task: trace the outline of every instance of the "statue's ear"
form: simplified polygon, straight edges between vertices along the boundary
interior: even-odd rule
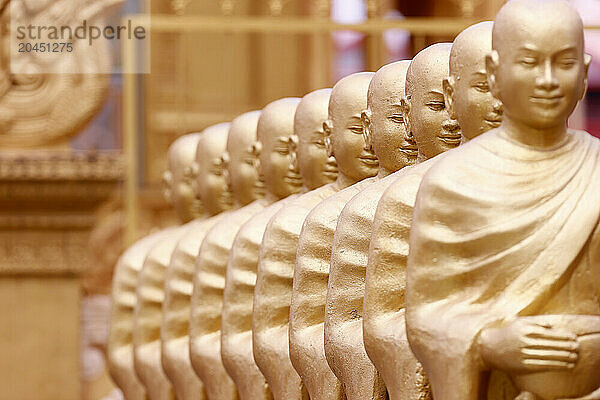
[[[499,89],[496,83],[496,75],[499,63],[499,56],[496,50],[492,50],[491,53],[486,55],[486,69],[488,84],[491,92],[494,97],[499,98]]]
[[[453,76],[449,76],[448,78],[444,79],[442,83],[443,87],[444,97],[446,108],[451,119],[456,119],[456,113],[454,107],[455,81],[456,82]]]
[[[324,121],[323,125],[324,137],[324,142],[326,150],[328,157],[330,157],[334,156],[333,146],[332,143],[331,139],[332,129],[332,124],[331,120],[327,119],[329,120]]]
[[[173,204],[173,187],[172,189],[173,181],[173,177],[171,171],[166,171],[163,173],[162,180],[162,188],[163,196],[165,200],[168,204]]]
[[[592,59],[592,56],[586,53],[585,55],[584,53],[584,76],[583,89],[581,94],[578,100],[582,100],[585,96],[587,92],[588,82],[588,75],[589,67],[591,63]]]
[[[256,141],[252,144],[251,149],[251,151],[255,159],[255,167],[259,175],[262,175],[262,171],[261,167],[260,158],[259,158],[262,151],[262,142],[258,141]]]
[[[361,112],[361,121],[363,128],[363,138],[365,142],[365,146],[369,151],[373,151],[372,123],[372,113],[371,109],[367,108]]]
[[[410,115],[411,103],[411,95],[407,95],[403,97],[402,98],[400,102],[400,110],[402,114],[404,123],[405,125],[405,129],[408,135],[412,135],[412,126],[409,115]]]
[[[291,170],[298,172],[299,170],[298,156],[297,151],[298,153],[299,140],[298,136],[294,134],[293,134],[289,136],[288,145],[290,157],[290,166]]]

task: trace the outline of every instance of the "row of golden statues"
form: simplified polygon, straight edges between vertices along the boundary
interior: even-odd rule
[[[477,23],[460,33],[453,43],[433,44],[411,59],[386,65],[378,71],[350,74],[330,89],[317,90],[301,98],[284,98],[233,120],[178,139],[169,149],[165,192],[184,224],[142,238],[122,255],[114,276],[109,352],[110,372],[127,399],[178,400],[363,400],[600,399],[600,228],[600,142],[587,133],[567,129],[567,119],[585,92],[589,57],[584,54],[583,27],[577,12],[564,0],[512,0],[501,9],[494,22]]]

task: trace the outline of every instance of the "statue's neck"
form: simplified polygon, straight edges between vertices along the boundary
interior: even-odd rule
[[[393,170],[386,168],[380,165],[380,168],[377,175],[377,179],[382,179],[391,174],[397,171],[399,169]]]
[[[427,158],[429,157],[425,156],[420,150],[418,152],[416,164],[417,162],[417,164],[425,161],[429,159]]]
[[[541,129],[529,126],[519,121],[512,119],[505,114],[500,129],[502,134],[511,140],[527,146],[542,148],[551,148],[556,146],[565,140],[567,133],[566,121],[562,124],[552,127]]]
[[[351,178],[340,171],[336,180],[334,184],[337,190],[341,190],[350,186],[358,182],[355,179]]]

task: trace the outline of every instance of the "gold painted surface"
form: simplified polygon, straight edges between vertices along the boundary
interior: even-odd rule
[[[343,392],[339,382],[327,364],[323,347],[323,332],[324,310],[332,240],[338,215],[347,201],[372,179],[366,179],[376,174],[378,169],[378,161],[371,149],[366,146],[362,137],[363,131],[361,120],[361,112],[367,107],[367,93],[369,84],[373,76],[373,72],[365,72],[350,75],[342,79],[334,86],[329,105],[329,118],[325,123],[325,144],[329,153],[336,158],[339,172],[334,186],[336,193],[320,203],[308,213],[298,239],[296,264],[295,264],[289,321],[290,359],[312,399],[337,399]]]
[[[270,113],[276,113],[277,121],[268,125],[265,121],[259,121],[258,136],[261,141],[260,169],[265,178],[266,199],[274,199],[273,203],[261,211],[240,227],[230,252],[225,281],[221,327],[221,354],[225,368],[236,385],[240,400],[265,400],[272,399],[272,395],[264,377],[256,365],[253,355],[252,334],[252,304],[260,246],[266,226],[272,216],[302,189],[302,179],[297,169],[292,164],[292,148],[294,129],[294,119],[300,100],[295,98],[269,104],[262,113],[266,119]],[[278,134],[270,139],[264,138],[263,129]],[[276,106],[281,109],[271,109]]]
[[[236,237],[229,260],[224,299],[222,329],[223,353],[231,353],[223,356],[226,367],[238,385],[238,390],[241,399],[281,398],[281,386],[272,386],[269,381],[274,377],[263,375],[264,371],[255,360],[260,360],[261,356],[252,351],[256,348],[253,335],[253,302],[255,287],[258,282],[259,255],[264,248],[262,242],[266,233],[267,225],[275,213],[297,200],[295,194],[268,207],[242,226]],[[327,110],[331,89],[322,89],[306,95],[299,103],[293,118],[286,129],[290,133],[288,165],[282,164],[289,172],[285,179],[295,182],[294,190],[300,190],[304,193],[310,188],[318,187],[332,181],[336,175],[337,168],[333,159],[327,155],[324,144],[323,122],[327,119]],[[299,388],[299,377],[294,373],[297,382],[288,381],[284,384],[292,391]],[[277,374],[287,380],[287,374],[278,369]],[[288,373],[294,371],[288,361]],[[275,251],[279,256],[280,246]],[[269,293],[275,288],[267,288]],[[292,257],[295,261],[295,250]],[[273,394],[274,389],[279,390]],[[289,399],[294,397],[283,397]]]
[[[404,328],[404,290],[406,258],[408,247],[408,234],[414,199],[422,176],[440,156],[400,173],[398,179],[383,196],[377,209],[367,270],[364,331],[366,348],[374,363],[382,368],[381,372],[388,386],[390,398],[421,398],[428,395],[427,379],[420,366],[416,364],[408,346]],[[470,27],[458,36],[452,46],[449,58],[449,77],[442,82],[449,116],[458,120],[464,140],[478,136],[483,132],[499,125],[502,115],[502,107],[499,101],[491,96],[485,73],[484,56],[491,50],[491,22],[485,22]],[[415,130],[415,137],[432,132]],[[399,381],[397,376],[404,376]]]
[[[236,385],[240,388],[240,383],[232,381],[225,368],[222,356],[221,328],[225,279],[229,257],[237,233],[240,227],[255,215],[276,201],[299,189],[294,179],[290,181],[288,168],[289,162],[288,147],[289,137],[292,133],[291,122],[300,98],[285,98],[270,103],[262,110],[256,128],[256,141],[252,146],[254,158],[251,163],[260,171],[260,179],[253,181],[257,196],[264,193],[264,198],[255,201],[231,213],[212,228],[203,241],[196,261],[190,318],[190,356],[193,368],[205,385],[209,399],[236,399],[238,395]],[[232,176],[231,185],[243,185],[242,178]]]
[[[379,161],[379,172],[376,180],[348,202],[339,217],[333,240],[325,314],[325,355],[330,366],[343,385],[347,400],[385,399],[385,387],[364,349],[363,340],[362,315],[365,275],[372,223],[378,201],[385,189],[394,181],[394,177],[386,178],[392,173],[416,162],[416,144],[409,138],[405,128],[402,106],[406,74],[410,60],[389,64],[377,71],[370,83],[367,98],[367,108],[362,113],[364,137],[368,146],[372,147]]]
[[[161,359],[160,325],[162,318],[162,304],[164,300],[164,282],[171,255],[177,243],[188,228],[188,224],[176,227],[161,235],[160,240],[153,245],[145,257],[142,268],[138,276],[136,291],[137,300],[134,308],[132,341],[133,345],[134,369],[139,379],[145,387],[150,400],[175,400],[175,394],[172,386],[162,368]]]
[[[146,396],[167,396],[162,394],[147,393],[136,374],[138,368],[134,360],[134,340],[139,344],[145,344],[158,334],[157,327],[160,327],[160,316],[150,298],[145,306],[148,310],[143,312],[158,318],[156,321],[148,321],[147,317],[141,325],[144,331],[136,332],[134,319],[136,314],[138,281],[148,252],[157,244],[174,232],[178,228],[168,228],[141,239],[129,248],[118,261],[114,274],[112,293],[112,305],[108,344],[108,361],[110,374],[127,398],[142,399]],[[198,216],[201,210],[200,203],[196,198],[192,186],[192,168],[196,154],[196,148],[200,134],[189,134],[174,142],[169,149],[168,160],[169,169],[164,173],[164,197],[175,209],[182,223]],[[160,342],[154,345],[155,350],[149,350],[158,354],[158,364],[160,368]],[[151,273],[150,280],[144,280],[158,287],[159,283],[153,282]],[[162,378],[162,370],[155,368],[155,373]],[[164,261],[165,254],[163,256],[164,269],[170,260]],[[146,379],[150,384],[154,382],[145,375]],[[137,364],[142,365],[143,361],[138,359]],[[159,279],[162,271],[158,268]],[[165,381],[157,379],[157,384]],[[162,295],[161,287],[158,294]],[[149,290],[144,290],[144,296]],[[163,388],[157,389],[166,392]]]
[[[332,181],[336,179],[338,170],[336,160],[328,155],[325,145],[325,133],[322,126],[328,117],[328,106],[332,89],[322,89],[310,93],[303,97],[297,109],[294,119],[294,136],[292,142],[292,168],[297,169],[302,177],[305,193],[290,201],[268,221],[262,240],[258,262],[252,313],[252,339],[254,358],[258,367],[265,377],[275,399],[306,399],[308,395],[289,359],[289,342],[288,335],[289,307],[291,300],[293,269],[295,264],[298,238],[304,220],[310,209],[335,192],[337,187]]]
[[[185,251],[191,256],[173,258],[170,266],[173,270],[173,284],[180,280],[187,285],[191,284],[189,296],[180,289],[172,291],[175,302],[168,302],[163,329],[163,348],[168,345],[169,338],[173,337],[173,360],[188,360],[196,376],[203,377],[197,373],[198,364],[194,357],[198,356],[193,352],[194,322],[194,300],[195,266],[198,261],[197,257],[203,245],[208,246],[204,241],[205,237],[210,237],[210,231],[198,235],[192,232],[180,243],[182,251],[186,245],[194,246],[194,250]],[[261,111],[254,111],[239,116],[232,121],[227,139],[227,151],[222,155],[223,165],[226,169],[224,178],[227,185],[227,192],[233,196],[235,211],[219,214],[217,223],[225,216],[229,217],[240,211],[241,207],[250,203],[262,194],[264,190],[255,167],[258,161],[256,155],[251,149],[256,139],[256,128]],[[233,386],[221,367],[212,378],[204,381],[205,389],[209,399],[216,395],[231,395]],[[174,371],[178,379],[182,379],[182,372]],[[208,299],[219,301],[218,297]],[[215,241],[220,236],[212,236]],[[167,285],[167,294],[170,291]],[[184,274],[184,269],[189,272]],[[218,384],[221,379],[222,385]]]
[[[216,224],[232,205],[232,198],[227,185],[227,174],[225,158],[226,146],[229,140],[230,123],[222,123],[207,128],[202,133],[197,146],[196,159],[193,169],[195,194],[202,200],[204,215],[186,225],[186,231],[176,245],[172,253],[164,279],[164,300],[162,306],[162,316],[160,332],[162,368],[172,384],[178,400],[205,400],[206,396],[203,384],[196,375],[192,368],[189,356],[189,319],[194,263],[203,239],[208,231]],[[234,133],[232,140],[244,140]]]
[[[414,201],[422,176],[436,161],[435,156],[459,143],[460,135],[456,121],[451,120],[444,104],[442,81],[448,77],[451,45],[446,42],[428,47],[417,54],[411,63],[407,73],[404,96],[402,100],[403,117],[408,135],[417,143],[419,163],[400,170],[377,183],[362,195],[380,197],[373,219],[366,271],[364,295],[364,342],[367,353],[384,380],[390,399],[419,399],[428,397],[426,388],[419,383],[418,364],[412,354],[405,337],[404,320],[404,275],[410,217]]]
[[[505,113],[501,126],[480,136],[447,155],[427,173],[421,184],[410,234],[407,279],[407,331],[411,346],[427,373],[436,400],[497,398],[500,393],[485,393],[485,388],[497,388],[487,372],[502,372],[510,377],[520,393],[519,399],[599,398],[600,381],[597,373],[599,304],[597,278],[600,205],[599,177],[600,142],[586,132],[567,130],[567,119],[585,92],[588,58],[583,53],[583,30],[579,15],[566,1],[517,0],[508,3],[500,11],[494,23],[492,52],[485,58],[491,92],[502,101]]]
[[[107,358],[111,376],[117,385],[122,391],[127,399],[142,400],[146,399],[146,390],[135,374],[133,363],[133,321],[134,309],[137,302],[136,297],[136,288],[139,275],[146,255],[151,248],[166,231],[160,231],[145,237],[128,248],[119,259],[113,277],[112,302]]]

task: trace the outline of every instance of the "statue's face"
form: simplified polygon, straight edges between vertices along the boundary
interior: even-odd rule
[[[250,115],[244,115],[242,119],[237,119],[233,122],[229,134],[227,146],[227,153],[225,157],[227,161],[227,171],[226,178],[230,192],[232,192],[237,202],[241,205],[245,205],[264,196],[264,186],[259,179],[257,167],[258,161],[258,156],[253,150],[253,143],[256,137],[256,126],[259,113],[254,112]]]
[[[450,45],[444,50],[439,48],[430,50],[426,49],[423,54],[417,55],[411,64],[409,72],[418,78],[409,88],[407,84],[407,92],[403,102],[404,117],[409,134],[414,137],[420,152],[425,158],[431,158],[460,144],[461,138],[460,128],[456,120],[451,119],[446,108],[442,85],[442,81],[448,77],[448,68]]]
[[[336,180],[338,170],[335,158],[328,155],[325,146],[323,123],[327,118],[330,89],[323,89],[305,96],[296,111],[294,123],[294,134],[290,140],[291,148],[292,168],[300,173],[306,187],[311,190],[332,182]]]
[[[259,155],[259,164],[260,174],[264,180],[267,191],[279,198],[283,198],[300,191],[303,184],[301,176],[291,168],[290,138],[293,134],[293,120],[299,99],[283,99],[270,104],[263,111],[258,126],[258,141],[255,146]]]
[[[460,33],[453,43],[450,60],[450,77],[443,82],[446,102],[451,117],[456,118],[461,128],[462,135],[469,140],[490,129],[500,126],[502,118],[502,103],[492,96],[488,83],[485,62],[485,57],[491,51],[492,31],[493,24],[490,20],[472,26]]]
[[[365,142],[363,125],[361,119],[361,113],[366,108],[368,85],[374,73],[362,73],[351,75],[338,82],[333,90],[329,106],[329,118],[324,125],[326,144],[330,149],[329,153],[336,157],[339,171],[354,181],[358,181],[377,174],[379,166],[378,160],[374,152]]]
[[[198,166],[197,183],[197,195],[201,199],[205,212],[210,215],[215,215],[231,207],[232,198],[227,186],[226,177],[226,167],[223,152],[225,150],[226,138],[227,132],[217,132],[215,133],[224,137],[219,138],[212,134],[205,133],[199,140],[196,156],[196,162]]]
[[[501,23],[494,34],[494,51],[488,59],[488,69],[493,92],[503,103],[506,117],[535,129],[545,129],[564,125],[578,102],[584,95],[586,83],[586,64],[583,51],[583,36],[581,26],[563,5],[553,1],[538,12],[529,11],[523,6],[512,7],[510,23]]]
[[[416,162],[417,156],[417,150],[416,143],[408,138],[403,114],[401,101],[404,94],[405,76],[410,61],[401,61],[386,66],[377,72],[370,85],[369,91],[370,97],[369,106],[362,116],[365,133],[365,141],[367,145],[372,146],[382,168],[384,168],[390,173]]]
[[[193,186],[195,177],[193,168],[196,146],[195,142],[190,151],[190,146],[178,146],[169,151],[169,168],[163,175],[164,198],[172,205],[179,219],[183,222],[187,222],[199,217],[202,215],[202,203],[196,196]]]

